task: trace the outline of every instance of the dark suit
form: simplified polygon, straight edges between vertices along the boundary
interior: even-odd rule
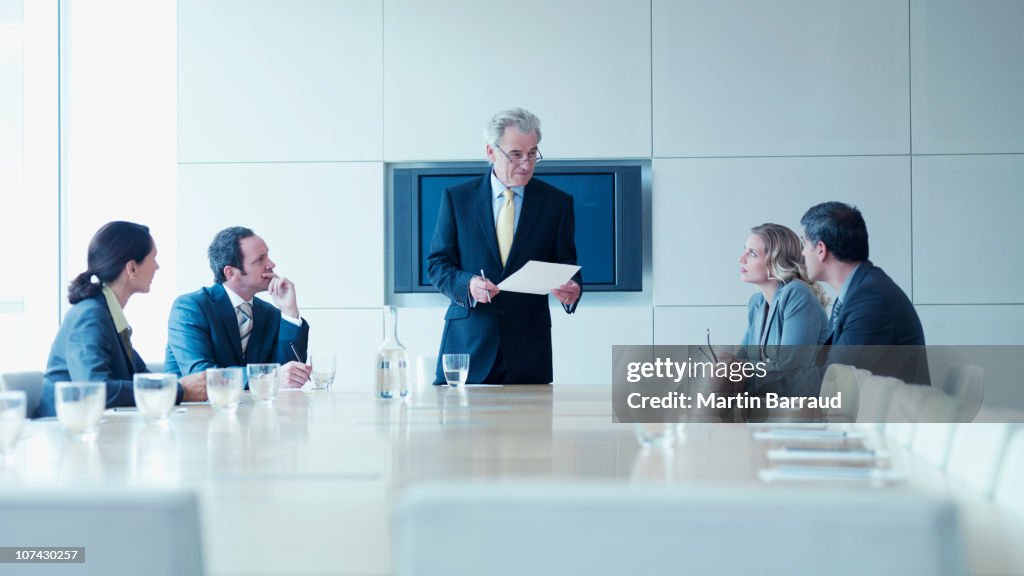
[[[472,308],[469,288],[470,280],[484,269],[487,279],[497,284],[531,260],[576,265],[575,228],[573,201],[571,196],[535,178],[526,185],[519,220],[505,267],[501,264],[495,228],[491,182],[489,173],[482,177],[445,190],[442,196],[428,261],[429,280],[452,301],[446,313],[435,382],[444,383],[440,356],[446,353],[468,353],[471,357],[468,382],[480,383],[488,376],[500,351],[508,373],[508,381],[515,383],[548,383],[552,381],[551,320],[547,296],[502,291],[491,303],[478,303]],[[567,313],[575,312],[575,304],[564,307]],[[582,278],[578,273],[573,279],[582,286]]]
[[[106,407],[135,406],[132,377],[135,373],[148,372],[145,362],[134,351],[129,355],[117,332],[104,295],[100,292],[95,296],[78,302],[69,309],[51,347],[44,379],[44,385],[40,402],[33,417],[55,416],[54,383],[65,381],[104,381],[106,385]],[[181,400],[183,390],[179,384],[177,401]]]
[[[923,329],[913,304],[899,286],[880,268],[865,259],[852,276],[833,331],[826,343],[827,359],[826,364],[836,363],[853,365],[870,371],[876,375],[893,376],[909,383],[924,384],[930,383]]]
[[[178,297],[173,304],[168,323],[168,342],[165,367],[166,371],[184,375],[200,372],[208,368],[242,366],[252,363],[276,363],[283,364],[296,359],[291,347],[295,347],[301,358],[305,360],[308,341],[309,325],[303,319],[301,327],[282,319],[280,309],[258,298],[253,298],[253,327],[244,356],[235,310],[224,287],[220,283]]]

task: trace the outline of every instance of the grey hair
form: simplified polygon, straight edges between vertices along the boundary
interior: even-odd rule
[[[489,121],[483,133],[485,142],[493,146],[497,145],[502,137],[506,128],[513,125],[518,131],[524,134],[535,133],[539,144],[541,138],[540,119],[530,112],[522,108],[514,108],[496,113]]]

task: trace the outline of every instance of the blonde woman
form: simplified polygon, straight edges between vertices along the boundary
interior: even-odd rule
[[[829,334],[829,326],[825,308],[827,299],[821,288],[809,280],[804,266],[800,239],[791,229],[778,224],[766,223],[752,228],[739,261],[741,280],[757,287],[748,304],[748,325],[736,358],[766,363],[768,372],[807,366],[812,363],[818,346],[825,342]]]

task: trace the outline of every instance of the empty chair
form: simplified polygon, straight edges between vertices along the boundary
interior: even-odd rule
[[[986,497],[991,496],[1000,465],[1010,434],[1017,425],[1013,423],[1013,416],[1006,411],[982,407],[974,422],[958,424],[954,433],[947,465],[947,473],[951,478],[968,486]]]
[[[961,405],[961,416],[960,421],[965,422],[971,421],[982,405],[984,392],[983,387],[983,379],[985,371],[983,367],[970,364],[953,364],[947,370],[941,384],[943,390],[960,401]]]
[[[416,372],[416,385],[419,387],[428,386],[432,384],[434,380],[437,361],[437,355],[420,355],[417,357]]]
[[[912,450],[916,453],[926,462],[940,469],[945,467],[949,453],[950,446],[955,429],[960,405],[958,400],[946,393],[942,393],[925,399],[921,407],[918,427],[913,439]]]
[[[870,375],[870,373],[860,375],[858,370],[859,392],[859,402],[857,422],[876,428],[880,428],[885,424],[894,390],[904,383],[897,378]]]
[[[910,384],[903,384],[894,390],[887,417],[887,422],[885,430],[886,435],[899,444],[908,447],[912,444],[918,424],[921,420],[921,411],[925,401],[931,398],[946,396],[945,392],[930,386]]]
[[[42,394],[43,384],[43,373],[36,371],[27,371],[25,372],[19,372],[3,374],[0,383],[4,390],[20,390],[25,392],[26,398],[27,417],[31,417],[38,406]]]
[[[163,373],[165,367],[164,363],[147,363],[147,369],[152,373]]]
[[[720,489],[704,487],[700,490],[646,487],[642,491],[621,485],[529,485],[450,483],[413,487],[397,507],[392,524],[394,564],[398,576],[558,575],[577,574],[596,576],[630,574],[809,575],[960,575],[966,568],[956,507],[951,503],[908,491],[839,491],[831,489]]]
[[[840,408],[834,409],[830,408],[825,411],[824,419],[829,422],[848,423],[857,421],[859,405],[859,379],[871,376],[870,372],[851,366],[839,364],[831,364],[824,374],[820,394],[821,396],[831,398],[840,395],[842,400]]]
[[[1003,456],[1003,460],[995,490],[994,499],[998,502],[1016,510],[1019,514],[1024,514],[1024,428],[1019,428],[1014,431]]]
[[[56,567],[4,565],[3,574],[73,573],[79,575],[114,576],[188,576],[204,574],[201,549],[197,500],[194,494],[181,492],[88,491],[30,492],[8,492],[0,493],[0,540],[5,546],[22,547],[52,546],[61,549],[65,547],[85,547],[85,564]]]

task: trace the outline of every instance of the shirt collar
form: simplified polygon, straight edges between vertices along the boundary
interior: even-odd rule
[[[505,189],[512,189],[516,196],[523,198],[525,193],[525,186],[508,187],[499,180],[492,169],[490,173],[490,179],[492,191],[492,200],[496,200],[500,197],[503,198],[503,193]]]
[[[846,296],[852,279],[862,263],[858,263],[858,265],[854,268],[846,279],[841,287],[837,300],[840,302],[845,302]]]
[[[232,307],[236,309],[240,305],[244,302],[246,302],[252,305],[252,300],[245,300],[230,289],[226,285],[222,284],[222,288],[223,287],[230,300]]]
[[[116,332],[119,333],[130,327],[124,314],[123,309],[112,289],[105,283],[102,288],[102,292],[106,300],[108,308],[114,323]]]

